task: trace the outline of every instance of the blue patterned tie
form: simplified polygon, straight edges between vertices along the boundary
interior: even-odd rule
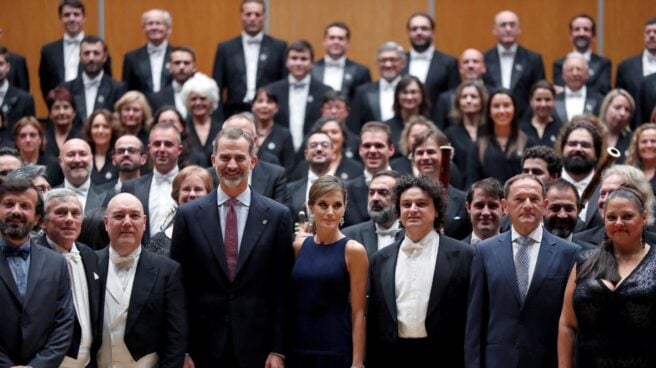
[[[515,240],[519,246],[519,248],[514,259],[520,299],[523,305],[529,286],[529,248],[534,241],[528,237],[520,237]]]

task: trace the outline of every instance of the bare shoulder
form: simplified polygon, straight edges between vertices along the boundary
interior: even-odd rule
[[[345,255],[347,262],[351,262],[351,261],[360,263],[361,262],[368,262],[367,253],[366,248],[360,243],[354,240],[350,240],[346,243],[345,250]]]

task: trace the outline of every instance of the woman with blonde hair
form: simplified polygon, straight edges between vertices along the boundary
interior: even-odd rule
[[[145,148],[148,144],[149,133],[152,123],[152,110],[144,94],[138,91],[127,91],[115,104],[115,110],[119,116],[119,123],[123,134],[129,134],[137,136],[141,140]]]
[[[623,163],[626,158],[632,137],[630,123],[632,120],[635,109],[635,102],[632,96],[624,89],[613,89],[604,98],[600,107],[599,118],[601,122],[605,127],[607,132],[606,139],[607,143],[607,147],[615,147],[620,152],[621,156],[617,159],[616,163]]]
[[[652,123],[646,123],[638,127],[633,133],[626,160],[626,164],[633,166],[643,171],[646,178],[650,183],[655,194],[656,192],[656,124]]]

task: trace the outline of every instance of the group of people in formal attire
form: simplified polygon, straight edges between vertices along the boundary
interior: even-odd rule
[[[283,41],[264,34],[265,1],[243,0],[240,7],[242,34],[219,43],[211,76],[198,71],[193,47],[169,45],[172,15],[164,9],[149,9],[140,19],[148,44],[124,55],[122,80],[113,80],[107,43],[84,32],[85,7],[81,0],[61,0],[58,10],[65,36],[42,47],[39,71],[40,88],[49,110],[46,122],[36,118],[24,58],[0,45],[0,291],[5,318],[0,319],[0,367],[191,367],[340,368],[434,366],[459,367],[648,367],[656,366],[656,269],[654,215],[656,184],[656,17],[645,22],[643,52],[620,63],[613,89],[610,60],[592,52],[596,23],[587,13],[572,17],[569,28],[574,51],[553,63],[553,83],[546,81],[542,55],[519,45],[520,19],[510,10],[495,15],[493,32],[499,43],[484,52],[469,47],[456,59],[434,47],[435,22],[429,14],[413,13],[406,24],[411,47],[407,53],[397,42],[384,42],[375,53],[380,79],[373,82],[369,68],[347,57],[351,28],[339,21],[324,27],[324,57],[315,61],[314,47],[306,40]]]

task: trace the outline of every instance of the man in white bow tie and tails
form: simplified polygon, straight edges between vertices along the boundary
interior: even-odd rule
[[[64,256],[66,261],[69,275],[72,295],[75,311],[73,333],[70,346],[60,367],[69,368],[83,368],[94,364],[102,336],[99,326],[101,291],[96,253],[86,245],[76,242],[81,230],[81,225],[84,214],[79,199],[74,191],[67,189],[59,188],[48,192],[44,200],[44,210],[45,214],[43,223],[44,235],[34,238],[35,242],[56,251]]]
[[[440,229],[444,221],[446,199],[440,184],[425,176],[419,177],[404,176],[398,179],[394,191],[396,212],[406,232],[404,238],[380,250],[374,257],[370,267],[370,293],[367,326],[367,349],[368,365],[378,367],[444,366],[453,367],[463,366],[464,331],[470,268],[474,252],[472,247],[441,234]]]
[[[130,194],[120,193],[110,201],[104,218],[105,228],[109,235],[110,245],[97,253],[103,292],[102,343],[98,356],[98,367],[181,367],[184,363],[187,340],[187,329],[185,300],[181,269],[178,263],[168,258],[154,254],[141,247],[141,239],[146,228],[146,217],[139,199]]]
[[[566,58],[563,64],[563,77],[565,84],[564,91],[556,95],[556,101],[555,108],[556,112],[561,122],[569,122],[574,116],[589,113],[598,115],[602,101],[604,96],[594,90],[587,87],[586,84],[589,78],[589,68],[586,60],[582,55],[574,54],[570,54]]]

